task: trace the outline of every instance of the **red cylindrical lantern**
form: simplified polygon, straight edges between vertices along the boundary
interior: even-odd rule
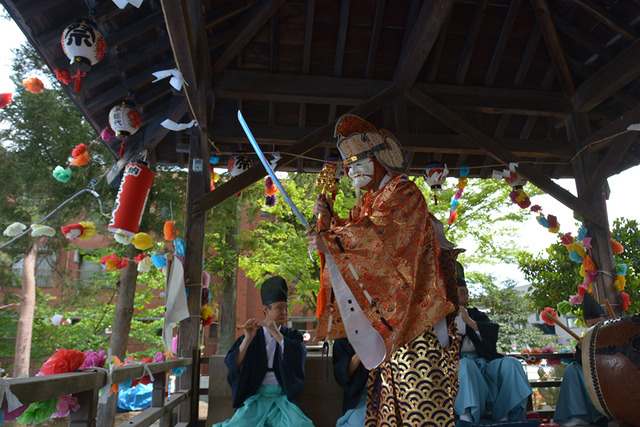
[[[143,163],[130,163],[126,165],[124,174],[116,200],[108,230],[113,233],[120,231],[127,235],[132,236],[138,232],[143,212],[151,187],[155,173]]]

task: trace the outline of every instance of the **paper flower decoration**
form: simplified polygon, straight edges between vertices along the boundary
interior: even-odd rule
[[[177,237],[174,241],[174,246],[176,255],[180,257],[184,258],[186,249],[186,244],[182,239],[178,238]]]
[[[27,405],[23,405],[13,410],[14,411],[6,412],[4,415],[4,421],[7,422],[15,420],[23,414],[27,409],[30,405],[28,403]]]
[[[19,423],[27,425],[32,424],[39,424],[48,420],[56,412],[57,408],[58,398],[54,398],[47,400],[33,403],[16,419]]]
[[[94,222],[90,221],[82,221],[78,223],[84,228],[84,230],[83,234],[78,237],[79,240],[87,240],[92,238],[95,237],[96,231],[96,230]]]
[[[166,267],[166,260],[164,256],[162,255],[151,255],[151,259],[153,263],[154,266],[159,269],[162,269]]]
[[[12,93],[1,93],[0,96],[0,108],[6,108],[12,101],[12,97],[13,97]]]
[[[86,351],[86,357],[80,369],[95,367],[103,368],[106,362],[106,358],[104,350],[100,349],[97,353],[90,350]]]
[[[146,256],[146,257],[139,262],[138,263],[137,270],[142,273],[148,272],[151,271],[152,267],[154,266],[153,261],[151,257]]]
[[[145,250],[151,248],[153,245],[153,240],[149,234],[143,232],[139,232],[133,236],[132,242],[136,249],[141,250]]]
[[[105,269],[105,270],[110,272],[122,269],[129,265],[128,258],[122,258],[122,261],[117,255],[111,254],[113,255],[108,255],[101,258],[100,263]]]
[[[65,168],[61,166],[56,166],[53,171],[53,176],[57,181],[62,182],[67,182],[70,180],[72,172],[69,168]]]
[[[620,292],[621,303],[622,309],[623,311],[627,311],[628,308],[630,304],[630,297],[627,293],[623,292]]]
[[[79,351],[73,350],[60,349],[45,362],[39,370],[45,375],[50,375],[63,373],[76,372],[82,365],[87,355],[84,353]]]
[[[74,240],[80,237],[84,232],[84,227],[78,223],[74,223],[76,224],[71,224],[60,227],[62,232],[65,237],[70,240]]]
[[[118,230],[118,231],[114,233],[114,239],[119,243],[125,245],[131,244],[133,240],[133,236],[126,235],[122,230]]]
[[[559,318],[558,317],[558,313],[555,311],[550,307],[545,307],[545,309],[541,312],[540,316],[543,321],[547,324],[550,325],[555,325],[555,322],[548,317],[549,316],[553,317],[555,319]]]
[[[55,236],[55,231],[52,227],[44,225],[38,224],[32,224],[31,226],[32,232],[33,233],[31,233],[33,237],[51,237]]]
[[[36,94],[40,93],[44,90],[44,86],[42,81],[36,77],[32,77],[22,82],[22,86],[24,87],[26,91]]]
[[[63,418],[68,416],[72,411],[75,412],[82,406],[79,403],[77,398],[70,395],[65,395],[58,398],[59,402],[58,400],[56,407],[56,412],[50,418]]]
[[[622,245],[618,242],[612,239],[611,238],[611,243],[613,254],[613,255],[617,255],[623,253],[624,249],[623,245]]]
[[[206,305],[201,308],[201,322],[203,326],[205,326],[210,325],[213,321],[213,311],[211,307],[207,305]]]
[[[541,353],[541,351],[537,349],[526,349],[522,351],[521,350],[521,354],[537,354]],[[527,364],[534,365],[536,365],[541,364],[542,360],[543,359],[533,359],[529,360],[525,360]]]
[[[6,236],[10,237],[14,237],[19,235],[26,230],[26,225],[23,224],[18,222],[15,222],[11,224],[4,230],[3,234]]]
[[[619,291],[623,291],[625,289],[626,283],[626,277],[619,274],[616,277],[616,279],[613,284],[615,288]]]
[[[111,140],[115,138],[116,136],[115,131],[108,126],[101,131],[100,138],[104,141],[106,142]]]
[[[569,299],[569,303],[573,305],[577,305],[582,303],[583,299],[583,295],[571,295]]]
[[[178,233],[175,226],[175,221],[166,221],[163,228],[164,239],[168,241],[172,241],[177,237]]]
[[[72,155],[73,159],[70,164],[76,166],[81,166],[85,165],[89,162],[90,158],[86,148],[88,148],[86,144],[83,143],[76,146],[72,151]]]
[[[209,288],[203,288],[202,291],[202,299],[201,301],[202,305],[205,305],[209,303],[211,299],[211,294]]]
[[[203,271],[203,275],[202,284],[203,288],[208,288],[210,284],[210,277],[211,277],[209,273],[205,271]]]

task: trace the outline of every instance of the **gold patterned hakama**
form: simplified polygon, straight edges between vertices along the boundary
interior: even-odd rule
[[[454,411],[454,403],[458,392],[459,340],[454,340],[457,330],[454,322],[449,328],[450,345],[443,350],[432,328],[427,331],[396,351],[390,359],[371,371],[369,378],[367,412],[365,425],[369,427],[378,426],[416,426],[451,427],[455,426]]]

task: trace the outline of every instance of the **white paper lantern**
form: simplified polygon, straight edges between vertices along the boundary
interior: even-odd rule
[[[253,162],[248,156],[244,155],[234,155],[229,159],[228,166],[229,172],[233,178],[234,177],[239,175],[252,167],[253,167]]]
[[[442,192],[442,184],[445,182],[449,172],[446,166],[439,163],[430,163],[426,168],[423,175],[424,175],[425,180],[434,192]]]
[[[142,117],[139,111],[132,105],[126,102],[115,105],[110,111],[109,116],[109,122],[111,129],[115,132],[116,138],[123,140],[134,134],[141,127],[142,121]]]
[[[87,72],[94,65],[102,59],[106,50],[106,41],[103,36],[91,22],[85,19],[81,20],[66,27],[61,36],[61,42],[64,53],[70,60],[70,68],[74,73],[78,71]]]

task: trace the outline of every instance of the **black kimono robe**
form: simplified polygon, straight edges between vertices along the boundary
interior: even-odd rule
[[[497,352],[496,347],[498,336],[499,324],[490,321],[490,319],[485,313],[474,307],[466,308],[470,318],[477,323],[481,339],[477,335],[475,331],[467,325],[466,329],[467,333],[462,336],[463,340],[465,336],[469,338],[474,345],[479,356],[488,360],[493,360],[497,358],[503,357],[503,355]]]
[[[245,400],[254,394],[260,386],[267,372],[267,358],[265,338],[262,326],[257,331],[256,335],[249,346],[239,372],[236,368],[236,363],[240,344],[244,339],[244,335],[238,338],[225,357],[225,363],[229,370],[227,378],[232,390],[232,402],[234,409],[242,406]],[[297,397],[302,390],[305,380],[305,361],[307,352],[302,335],[299,331],[280,326],[280,331],[284,338],[284,355],[279,343],[276,344],[273,367],[273,371],[288,400],[297,405]]]
[[[332,358],[335,381],[344,389],[343,400],[343,413],[356,407],[363,393],[367,383],[369,372],[361,363],[353,374],[349,378],[348,373],[348,367],[351,359],[355,352],[347,338],[339,338],[334,341]]]

